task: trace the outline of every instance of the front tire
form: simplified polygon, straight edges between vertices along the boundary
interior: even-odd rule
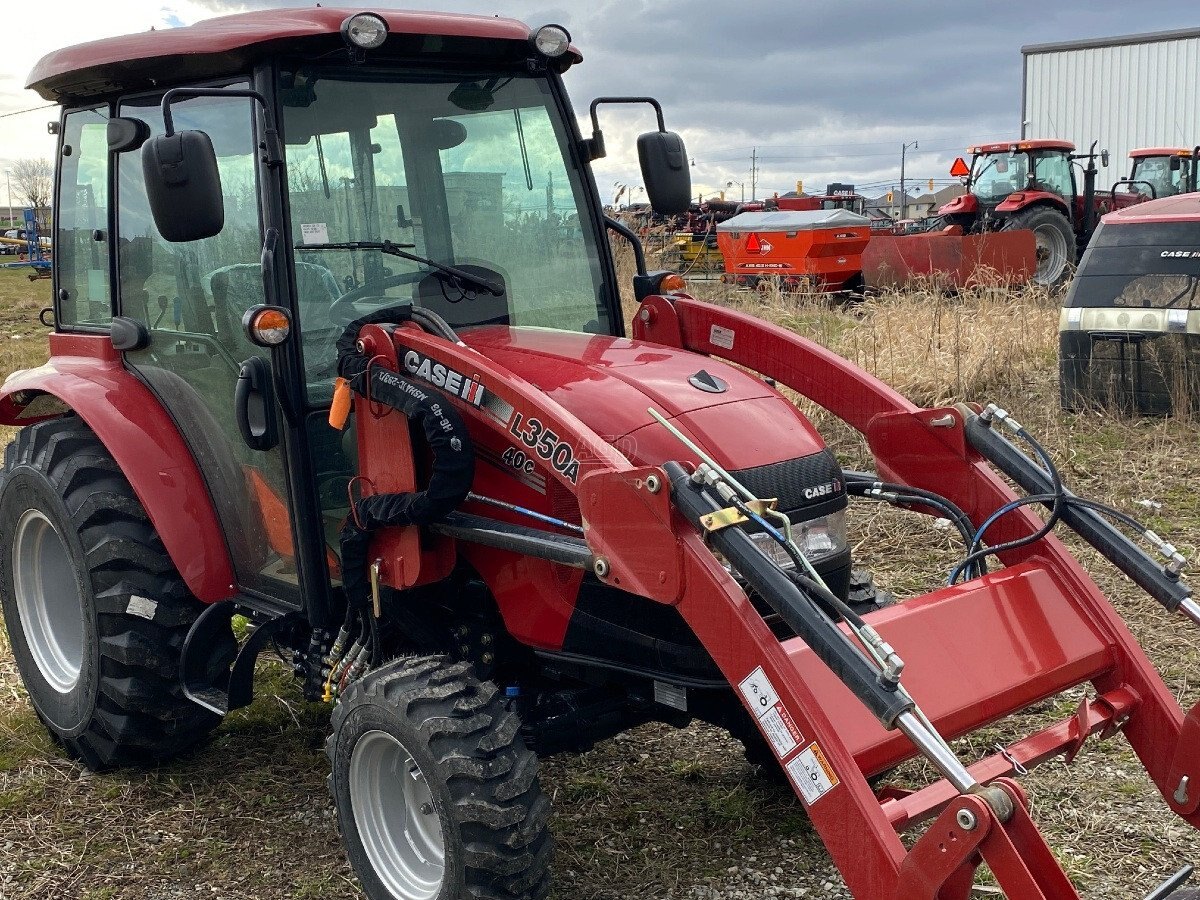
[[[519,736],[519,722],[493,683],[476,680],[469,665],[434,656],[400,660],[374,672],[347,688],[335,710],[327,751],[332,767],[330,781],[344,844],[368,898],[376,900],[457,900],[461,897],[494,900],[537,900],[547,895],[552,844],[548,829],[549,803],[538,783],[536,758]]]
[[[1035,283],[1052,288],[1061,283],[1067,276],[1075,262],[1075,235],[1070,223],[1062,213],[1048,206],[1037,206],[1012,214],[1004,226],[1004,230],[1028,229],[1034,232],[1037,265],[1033,278]]]
[[[184,697],[178,675],[180,651],[189,628],[204,607],[186,589],[125,476],[95,434],[74,415],[25,427],[7,448],[0,483],[0,600],[16,663],[37,714],[68,752],[95,771],[125,765],[154,765],[195,745],[221,720]],[[236,649],[231,635],[222,650]]]

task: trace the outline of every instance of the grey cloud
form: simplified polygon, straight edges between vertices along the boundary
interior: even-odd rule
[[[569,28],[586,61],[566,76],[578,111],[595,95],[651,93],[664,102],[670,127],[687,134],[697,183],[713,188],[732,177],[745,180],[752,145],[764,156],[761,181],[768,190],[789,190],[798,176],[817,184],[837,179],[880,184],[898,178],[900,144],[917,140],[922,147],[909,158],[914,179],[945,178],[950,161],[971,142],[1018,135],[1022,44],[1187,27],[1195,9],[1177,0],[1145,0],[1136,4],[1080,0],[979,2],[975,0],[774,0],[690,0],[684,4],[654,0],[597,0],[587,3],[508,2],[501,10],[473,0],[425,0],[420,4],[437,10],[513,16],[535,25],[555,20]],[[598,181],[637,179],[631,153],[610,139],[614,157],[598,165]],[[606,116],[606,129],[624,137],[650,118],[630,112]],[[229,8],[219,0],[200,0],[218,12]],[[302,6],[308,3],[275,0],[271,5]]]

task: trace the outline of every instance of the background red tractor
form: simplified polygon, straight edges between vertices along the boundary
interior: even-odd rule
[[[1108,151],[1095,152],[1095,142],[1087,153],[1076,153],[1074,143],[1055,140],[1024,140],[971,147],[973,157],[966,180],[967,193],[950,201],[938,210],[938,227],[958,225],[967,233],[1003,230],[1029,229],[1034,232],[1037,250],[1037,267],[1033,281],[1050,286],[1063,280],[1084,250],[1099,216],[1117,206],[1124,206],[1144,199],[1130,194],[1097,197],[1095,188],[1097,158],[1107,167]],[[1086,160],[1086,166],[1077,165],[1079,160]]]
[[[1115,183],[1112,190],[1114,199],[1118,194],[1118,189],[1124,185],[1127,192],[1134,192],[1145,195],[1148,200],[1197,191],[1197,165],[1200,161],[1200,146],[1191,148],[1169,147],[1138,148],[1130,151],[1131,169],[1129,177]]]

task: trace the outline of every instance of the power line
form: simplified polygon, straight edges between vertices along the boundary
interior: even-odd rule
[[[57,103],[49,103],[40,106],[24,109],[6,113],[0,114],[0,118],[4,118],[49,108],[57,106]]]

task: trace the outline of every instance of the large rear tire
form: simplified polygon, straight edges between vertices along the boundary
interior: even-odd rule
[[[492,900],[538,900],[548,893],[552,844],[548,828],[550,806],[538,783],[536,758],[519,736],[519,722],[493,683],[476,680],[470,665],[434,656],[400,660],[366,676],[343,693],[334,712],[332,733],[326,748],[333,769],[329,779],[345,848],[367,895],[372,900],[452,900],[471,897]]]
[[[1037,264],[1033,279],[1035,283],[1048,287],[1055,287],[1067,278],[1075,262],[1075,235],[1070,223],[1065,215],[1050,206],[1037,206],[1012,214],[1004,226],[1005,230],[1029,229],[1034,232]]]
[[[189,627],[204,608],[186,589],[125,476],[95,434],[74,415],[25,427],[7,448],[0,478],[0,601],[17,666],[38,716],[69,753],[95,771],[125,765],[152,765],[194,746],[221,720],[185,698],[178,676],[180,652]],[[226,664],[236,647],[231,633],[216,657],[216,665]]]

